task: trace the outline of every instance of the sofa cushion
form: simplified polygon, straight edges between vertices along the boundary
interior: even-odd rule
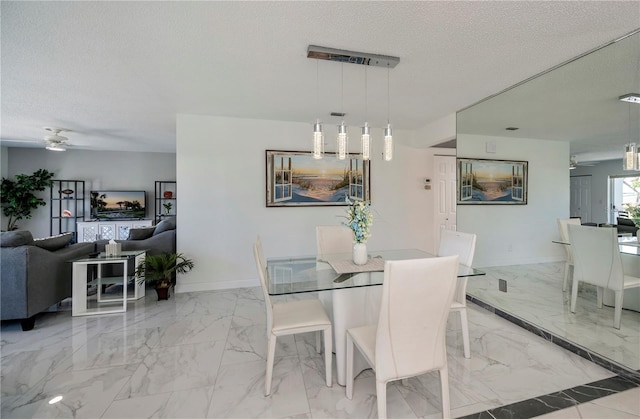
[[[165,231],[172,230],[176,229],[175,217],[171,217],[163,220],[158,223],[155,227],[155,231],[153,232],[153,236],[157,235]]]
[[[155,227],[147,227],[143,228],[134,228],[130,229],[129,234],[128,240],[144,240],[150,238],[153,234],[155,230]]]
[[[73,233],[71,232],[61,234],[44,238],[34,239],[33,244],[34,245],[49,251],[55,251],[63,248],[68,245],[73,238]]]
[[[1,233],[0,240],[0,247],[14,247],[31,244],[34,241],[31,232],[27,230],[16,230],[12,231],[6,231]]]

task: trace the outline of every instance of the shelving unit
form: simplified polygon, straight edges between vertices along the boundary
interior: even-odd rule
[[[177,210],[176,206],[177,202],[177,181],[155,181],[155,193],[154,200],[155,222],[157,223],[166,217],[177,217]],[[170,211],[167,211],[165,205],[168,205],[169,203],[171,207]]]
[[[72,242],[77,242],[77,233],[76,222],[84,220],[85,214],[85,181],[79,180],[52,180],[52,185],[50,189],[50,235],[55,235],[70,232],[75,233]]]

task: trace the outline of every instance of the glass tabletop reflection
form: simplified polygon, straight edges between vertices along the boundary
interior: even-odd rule
[[[344,261],[352,260],[352,253],[332,254],[326,254],[321,257],[315,256],[305,256],[289,258],[271,258],[267,260],[267,280],[270,295],[280,295],[321,291],[381,285],[384,277],[383,263],[374,263],[373,259],[392,260],[402,260],[428,258],[435,257],[435,255],[416,249],[369,251],[370,266],[374,266],[372,271],[360,272],[337,273],[333,266],[344,265]],[[482,271],[463,265],[459,265],[458,277],[468,277],[484,275]]]

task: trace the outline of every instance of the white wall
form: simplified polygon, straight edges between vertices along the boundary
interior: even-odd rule
[[[185,276],[178,279],[177,292],[258,285],[252,246],[257,235],[261,236],[267,257],[294,255],[314,255],[316,250],[315,227],[323,224],[338,225],[343,221],[344,207],[269,208],[265,207],[265,150],[310,150],[312,124],[193,115],[177,115],[177,179],[181,193],[177,205],[180,221],[178,232],[178,249],[194,259],[197,268]],[[430,249],[431,222],[428,213],[432,212],[432,198],[423,187],[425,177],[431,175],[428,166],[430,151],[406,147],[413,133],[394,130],[396,150],[394,161],[382,162],[380,153],[381,129],[374,129],[374,155],[371,165],[371,192],[374,221],[368,249],[405,248]],[[349,127],[351,152],[357,152],[359,127]],[[333,139],[327,130],[327,151],[334,151]]]
[[[43,149],[29,148],[7,148],[8,173],[6,177],[13,179],[18,174],[31,174],[39,169],[46,169],[54,173],[54,179],[63,179],[84,180],[86,193],[93,189],[116,189],[145,190],[147,194],[147,218],[153,218],[154,211],[153,206],[155,180],[175,180],[176,172],[176,155],[172,153],[106,152],[102,151],[70,150],[63,152],[54,152]],[[32,220],[18,220],[18,227],[32,231],[33,237],[44,237],[49,235],[50,229],[49,217],[50,209],[48,205],[32,211]],[[48,203],[49,195],[48,189],[40,194]],[[6,220],[2,216],[2,228],[6,229]],[[87,218],[89,212],[87,207]]]
[[[564,260],[563,248],[551,242],[558,237],[557,218],[564,218],[569,216],[570,188],[568,163],[569,159],[569,144],[565,142],[509,138],[489,137],[460,134],[457,139],[457,157],[508,160],[528,160],[528,205],[458,205],[457,210],[458,230],[476,233],[478,237],[474,262],[475,267],[513,265]],[[497,153],[486,153],[486,141],[495,141]]]

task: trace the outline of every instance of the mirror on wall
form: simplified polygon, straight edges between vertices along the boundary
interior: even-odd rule
[[[591,170],[600,170],[604,179],[622,173],[622,157],[625,144],[632,142],[640,143],[640,103],[622,102],[618,97],[631,93],[640,93],[640,29],[621,38],[530,79],[461,111],[457,115],[458,148],[464,147],[466,134],[498,137],[569,142],[570,154],[567,158],[567,178],[576,172],[587,173]],[[573,314],[569,310],[570,292],[562,292],[562,283],[564,262],[545,262],[526,265],[481,268],[488,272],[487,279],[469,280],[468,295],[570,342],[579,348],[584,348],[616,364],[635,371],[640,370],[640,312],[625,309],[622,316],[623,328],[618,330],[604,323],[598,324],[596,306],[589,312]],[[512,288],[506,293],[500,291],[497,286],[498,278],[519,278],[520,296]],[[606,184],[601,190],[594,188],[594,201],[607,202]],[[640,256],[631,256],[624,262],[640,271]],[[473,220],[463,220],[464,214],[458,212],[458,225],[473,226]],[[581,170],[569,170],[571,164],[577,165]],[[569,215],[569,207],[560,211]]]

